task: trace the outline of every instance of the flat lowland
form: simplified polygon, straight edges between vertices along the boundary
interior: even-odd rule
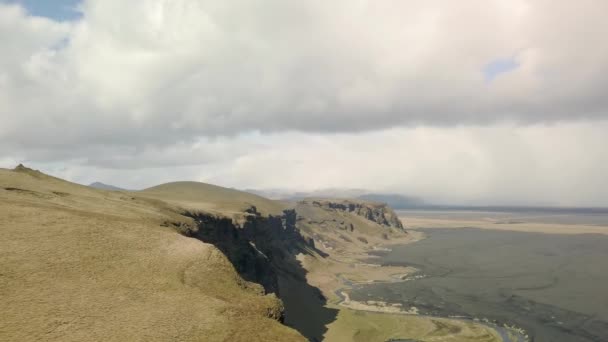
[[[528,214],[500,212],[448,211],[435,211],[405,210],[399,212],[400,217],[408,222],[408,227],[412,229],[423,228],[427,229],[438,228],[448,228],[452,229],[465,228],[537,233],[573,235],[582,234],[599,234],[608,235],[608,215],[585,215],[545,213]]]
[[[498,342],[502,341],[501,337],[492,329],[476,323],[444,318],[434,318],[411,315],[396,315],[350,310],[341,310],[336,322],[331,324],[326,337],[328,341],[346,342],[389,341],[414,341],[427,342],[438,341],[469,342],[473,341],[480,342]]]
[[[359,216],[348,213],[326,210],[302,203],[295,208],[304,216],[300,228],[318,237],[318,248],[328,256],[324,258],[316,258],[309,256],[301,256],[300,260],[308,271],[307,278],[309,283],[319,288],[329,300],[327,306],[338,310],[337,318],[328,325],[322,339],[326,341],[346,342],[351,341],[382,342],[390,340],[433,341],[443,341],[466,342],[470,341],[499,342],[503,341],[499,333],[492,327],[470,321],[420,316],[408,309],[377,301],[372,303],[358,302],[344,298],[354,288],[373,284],[401,282],[417,270],[413,268],[401,266],[381,266],[372,262],[370,253],[418,242],[425,235],[414,231],[405,232],[384,227]],[[352,231],[343,228],[352,225],[356,228]],[[402,220],[408,226],[407,218]]]
[[[2,299],[2,314],[0,318],[0,341],[297,341],[305,340],[299,333],[269,317],[282,306],[274,295],[263,295],[258,288],[244,283],[225,256],[213,246],[181,235],[174,230],[164,226],[164,222],[182,220],[171,204],[135,193],[102,191],[74,184],[22,167],[12,170],[0,170],[0,295]],[[190,204],[195,205],[196,199],[190,199]]]
[[[411,245],[395,247],[391,252],[384,253],[380,259],[383,264],[396,265],[414,265],[421,270],[416,280],[399,283],[377,284],[357,289],[349,297],[364,302],[371,296],[395,303],[401,303],[404,307],[415,306],[421,314],[448,317],[466,317],[495,322],[500,326],[506,325],[520,328],[536,342],[587,342],[608,340],[608,309],[606,261],[608,257],[608,236],[596,234],[569,235],[474,229],[422,229],[428,238]],[[521,337],[513,341],[525,341]]]

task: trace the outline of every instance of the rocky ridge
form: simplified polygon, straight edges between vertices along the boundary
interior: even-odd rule
[[[335,200],[327,199],[302,200],[302,203],[312,204],[314,206],[327,210],[341,211],[346,212],[353,213],[382,226],[400,229],[403,230],[404,228],[402,223],[393,209],[386,204],[382,203],[342,199]]]
[[[295,260],[295,255],[300,253],[311,254],[319,254],[312,244],[305,240],[296,227],[296,212],[292,209],[285,209],[282,215],[271,215],[265,216],[258,212],[257,207],[253,206],[246,210],[243,220],[236,220],[225,217],[217,216],[202,212],[184,212],[183,215],[194,220],[194,225],[182,225],[176,228],[183,234],[214,245],[225,254],[244,280],[262,285],[265,293],[274,293],[280,296],[278,276],[288,274],[303,281],[302,271]]]

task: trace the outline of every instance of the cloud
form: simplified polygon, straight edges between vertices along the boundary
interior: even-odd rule
[[[85,0],[81,6],[82,16],[78,21],[60,22],[31,16],[18,5],[0,4],[0,149],[2,160],[21,160],[48,165],[70,165],[101,170],[133,170],[180,165],[190,171],[202,166],[235,176],[234,184],[241,184],[240,168],[266,159],[284,165],[297,165],[296,155],[325,155],[324,148],[349,156],[348,148],[337,149],[335,140],[342,136],[365,137],[371,140],[353,140],[364,159],[376,156],[374,140],[389,141],[393,130],[447,129],[445,146],[467,145],[466,149],[477,151],[481,142],[458,135],[462,129],[493,129],[510,124],[519,135],[530,127],[582,125],[592,131],[593,123],[608,120],[608,45],[607,2],[584,0],[578,2],[478,0],[464,2],[428,1],[354,1],[350,0],[290,2],[275,0],[246,0],[239,3],[213,0],[145,0],[128,2],[116,0]],[[436,163],[420,163],[415,170],[402,169],[402,177],[420,177],[420,182],[440,183],[424,165],[459,167],[453,154],[439,150]],[[496,159],[484,164],[475,179],[517,174],[518,170]],[[487,81],[489,65],[502,60],[518,66]],[[309,184],[345,182],[341,170]],[[313,171],[305,168],[283,176],[295,182]],[[460,173],[477,162],[474,155],[459,154],[471,162],[462,164]],[[546,161],[560,152],[547,150],[548,155],[534,155]],[[367,179],[364,173],[377,174],[372,170],[360,170],[355,177]],[[265,173],[248,175],[264,184]],[[276,150],[273,144],[292,146],[290,151]],[[599,163],[604,161],[602,152],[593,150]],[[577,145],[580,154],[587,155],[585,147]],[[380,187],[375,176],[367,180]],[[463,187],[453,189],[475,195]],[[554,128],[551,132],[571,133]],[[512,138],[504,134],[504,144]]]
[[[150,142],[163,132],[186,139],[202,135],[225,135],[254,130],[268,132],[290,130],[319,132],[376,130],[396,125],[482,123],[510,120],[533,122],[606,117],[607,102],[601,91],[607,85],[608,45],[604,38],[608,29],[601,15],[608,7],[603,1],[585,1],[575,4],[558,4],[546,1],[477,1],[450,4],[443,1],[347,1],[288,3],[276,0],[251,0],[240,3],[186,0],[172,1],[150,0],[127,3],[118,0],[90,1],[83,3],[83,19],[71,26],[30,17],[13,6],[1,6],[5,35],[18,38],[8,44],[11,53],[3,62],[3,71],[16,70],[4,78],[4,88],[12,91],[2,112],[12,123],[1,137],[16,140],[19,133],[24,145],[37,143],[22,137],[25,131],[63,145],[87,139],[94,143]],[[520,67],[488,85],[483,70],[489,62],[512,57]],[[44,134],[63,128],[61,137]],[[30,124],[34,116],[45,116],[35,126]],[[52,48],[64,40],[68,43],[60,49]]]
[[[136,159],[140,163],[127,162],[125,167],[117,168],[113,162],[104,167],[84,163],[72,165],[50,161],[33,163],[34,167],[42,168],[55,175],[86,184],[99,181],[128,188],[144,188],[165,182],[181,180],[196,180],[235,188],[288,189],[295,191],[310,191],[328,188],[363,188],[374,191],[407,194],[421,196],[431,202],[481,205],[498,204],[584,206],[608,206],[608,195],[603,185],[608,168],[608,135],[608,120],[589,123],[562,123],[554,125],[531,125],[524,127],[511,124],[480,126],[395,128],[373,132],[326,135],[293,132],[243,136],[215,143],[212,148],[222,155],[204,159],[205,153],[186,147],[169,151],[159,150],[155,163],[152,153],[144,153]],[[157,162],[172,159],[175,163],[161,164]]]

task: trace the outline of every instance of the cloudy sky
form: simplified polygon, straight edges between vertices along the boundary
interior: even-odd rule
[[[311,190],[326,188],[359,188],[421,196],[431,201],[447,203],[608,206],[608,21],[606,0],[553,1],[545,0],[319,0],[297,1],[271,0],[83,0],[0,0],[0,167],[12,167],[20,162],[79,183],[98,181],[135,189],[175,180],[196,180],[240,188]]]

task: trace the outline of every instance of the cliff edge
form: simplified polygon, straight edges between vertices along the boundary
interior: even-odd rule
[[[100,340],[149,341],[289,341],[322,340],[340,311],[327,301],[332,292],[311,283],[311,279],[324,279],[336,284],[347,270],[336,269],[353,261],[336,262],[342,253],[363,255],[389,242],[395,242],[408,235],[393,210],[384,204],[363,201],[315,199],[292,203],[276,201],[239,191],[197,182],[167,183],[141,191],[122,192],[102,190],[75,184],[20,165],[14,170],[0,169],[0,231],[4,238],[0,240],[0,250],[5,257],[0,258],[0,294],[3,299],[3,314],[0,320],[0,340],[28,341],[33,340],[60,341]]]
[[[301,201],[302,204],[307,204],[327,210],[347,212],[356,214],[380,225],[403,230],[404,226],[397,215],[394,210],[384,203],[347,199],[311,199]]]

